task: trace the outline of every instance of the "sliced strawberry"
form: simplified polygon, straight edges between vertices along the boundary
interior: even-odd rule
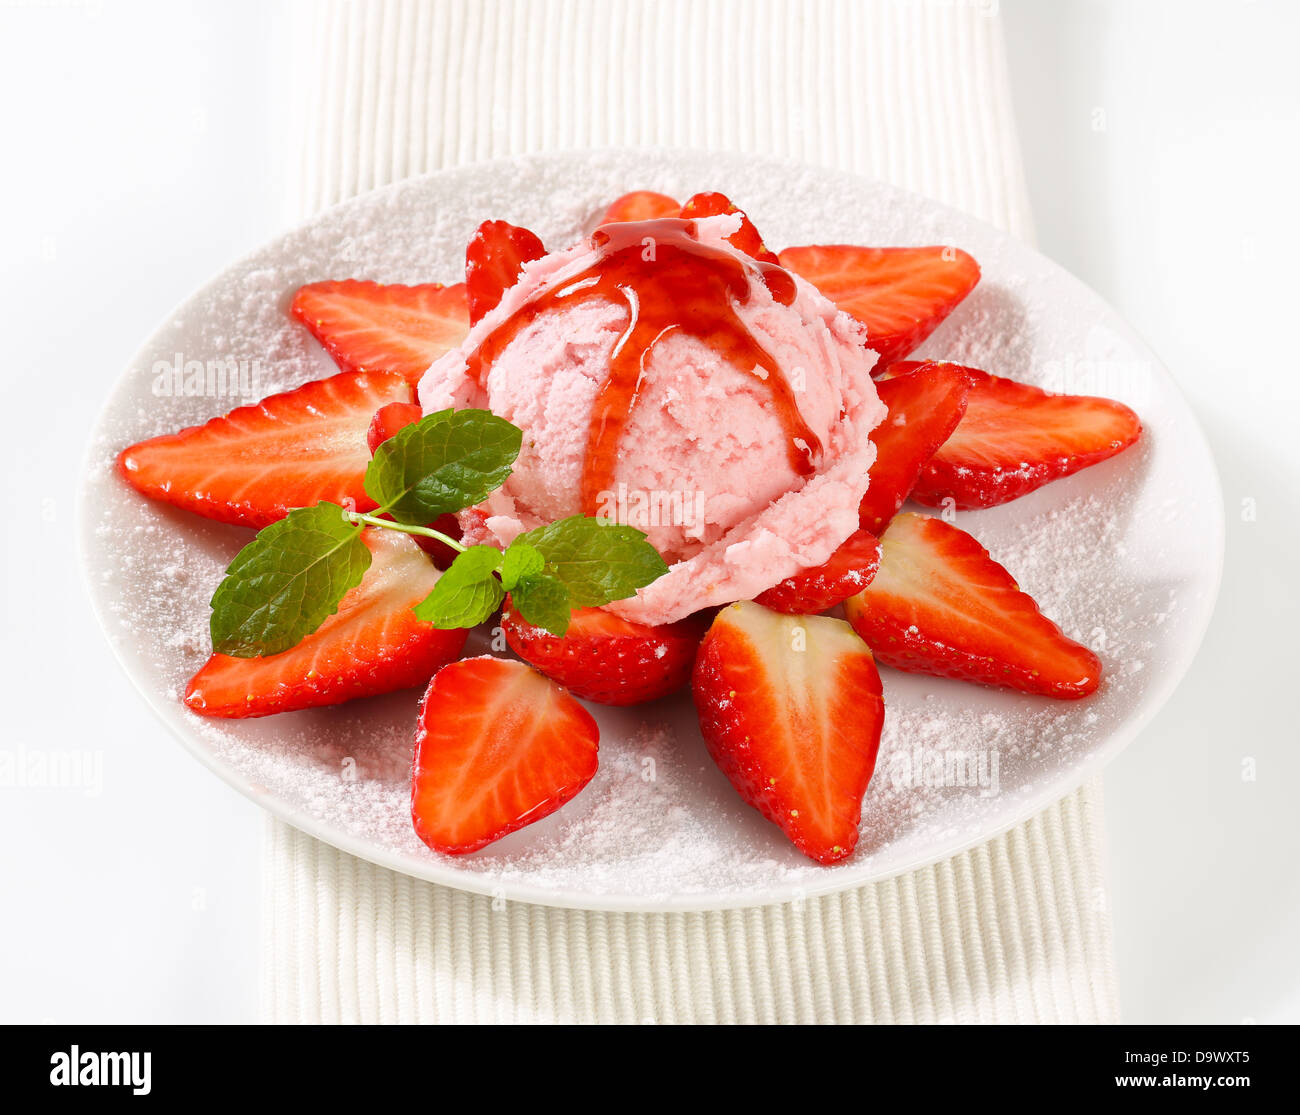
[[[750,218],[722,193],[696,193],[681,208],[681,217],[692,218],[732,214],[738,214],[742,220],[741,228],[727,239],[737,249],[758,260],[774,264],[778,263],[778,257],[767,248]]]
[[[921,472],[911,497],[928,506],[941,507],[948,498],[960,509],[990,507],[1016,499],[1047,483],[1108,459],[1135,443],[1141,434],[1141,421],[1126,405],[1102,398],[1050,394],[1038,388],[969,368],[964,369],[970,385],[965,414],[947,441],[936,451]]]
[[[875,576],[880,561],[880,544],[875,536],[863,529],[852,534],[822,565],[804,569],[757,596],[755,602],[776,611],[788,614],[816,614],[831,608],[865,588]]]
[[[1064,699],[1086,697],[1098,688],[1102,662],[1087,648],[1065,636],[1028,595],[1020,591],[1012,576],[969,534],[937,518],[905,513],[896,516],[882,537],[882,562],[875,579],[865,591],[845,602],[846,616],[882,663],[907,671],[960,679]]]
[[[651,191],[642,190],[628,193],[615,200],[607,209],[600,220],[599,225],[623,222],[633,222],[678,216],[681,210],[681,204],[669,196]]]
[[[366,530],[362,536],[373,557],[362,583],[345,595],[337,612],[292,649],[268,657],[240,658],[214,654],[190,681],[183,700],[195,712],[208,717],[246,718],[333,704],[419,685],[460,654],[468,634],[463,630],[441,630],[417,619],[412,609],[432,590],[440,575],[413,540],[390,530]]]
[[[747,601],[721,610],[701,645],[693,677],[693,691],[704,739],[712,757],[745,801],[778,825],[802,852],[821,863],[832,863],[851,854],[857,843],[862,798],[874,769],[883,719],[881,684],[871,652],[843,621],[824,617],[787,617]]]
[[[965,411],[969,383],[961,368],[947,363],[921,362],[906,374],[878,381],[877,391],[888,412],[883,422],[870,434],[878,453],[869,473],[869,486],[858,511],[862,527],[879,535],[910,494],[923,467],[957,427]]]
[[[867,327],[867,345],[879,354],[880,367],[904,356],[923,342],[978,282],[981,272],[975,260],[965,252],[948,246],[872,248],[841,245],[790,247],[779,253],[779,264],[813,283],[824,295]]]
[[[291,306],[291,314],[305,325],[344,371],[381,371],[401,375],[414,387],[436,358],[460,344],[470,327],[465,284],[446,286],[436,283],[408,286],[351,279],[313,283],[298,289]]]
[[[913,360],[898,360],[887,363],[879,360],[872,372],[872,377],[878,381],[904,377],[930,364],[952,364],[947,361]],[[964,366],[952,365],[964,370]]]
[[[342,373],[269,398],[179,433],[152,438],[123,450],[116,461],[119,472],[131,485],[144,494],[216,520],[259,528],[284,516],[289,510],[326,500],[370,511],[375,505],[364,492],[363,479],[368,462],[367,429],[376,410],[391,402],[410,403],[414,391],[399,374],[377,373]]]
[[[702,625],[689,621],[654,627],[626,621],[600,609],[580,609],[573,612],[568,631],[561,638],[528,623],[508,604],[502,622],[507,642],[519,656],[581,698],[608,705],[630,705],[653,700],[678,690],[688,680],[703,630]]]
[[[466,249],[466,281],[470,324],[477,323],[499,303],[504,292],[515,284],[524,264],[546,254],[541,240],[529,230],[503,221],[485,221],[479,226]]]
[[[388,404],[376,411],[367,430],[367,443],[372,455],[382,443],[393,436],[406,426],[419,421],[423,416],[423,412],[418,403],[397,402]]]
[[[579,792],[596,774],[599,732],[593,717],[566,691],[522,663],[485,656],[449,664],[434,677],[422,701],[416,733],[412,788],[412,816],[417,836],[436,851],[452,855],[472,852],[555,811]]]

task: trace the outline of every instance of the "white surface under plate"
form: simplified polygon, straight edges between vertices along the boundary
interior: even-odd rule
[[[1130,742],[1170,695],[1196,651],[1213,607],[1222,561],[1223,521],[1216,469],[1195,420],[1168,373],[1117,314],[1061,268],[990,226],[923,198],[852,175],[772,161],[700,153],[623,151],[531,157],[439,172],[345,202],[231,268],[186,302],[149,340],[115,385],[92,437],[81,514],[84,564],[94,604],[126,672],[184,745],[221,777],[281,818],[351,853],[424,879],[516,900],[593,908],[657,910],[753,905],[829,892],[926,864],[988,838],[1066,794]],[[880,757],[864,801],[862,837],[855,856],[829,869],[808,861],[734,793],[703,750],[688,694],[627,711],[592,707],[601,725],[601,769],[589,787],[556,814],[469,857],[440,857],[419,843],[409,822],[408,774],[417,691],[247,722],[203,720],[182,707],[178,695],[207,655],[208,600],[227,562],[252,534],[149,502],[124,485],[111,470],[114,453],[136,440],[206,420],[236,404],[228,399],[155,397],[153,367],[157,360],[257,360],[259,397],[336,371],[320,347],[285,311],[298,285],[326,278],[362,277],[387,282],[458,281],[465,243],[480,220],[495,217],[530,226],[553,248],[574,241],[611,198],[637,187],[683,196],[720,188],[749,212],[768,243],[953,244],[972,252],[984,269],[981,284],[920,350],[1058,390],[1115,397],[1137,409],[1146,429],[1141,444],[1123,455],[999,508],[957,516],[1068,633],[1096,648],[1107,668],[1102,690],[1083,702],[1057,702],[882,669],[887,714]],[[988,786],[934,785],[925,772],[942,752],[972,752]]]

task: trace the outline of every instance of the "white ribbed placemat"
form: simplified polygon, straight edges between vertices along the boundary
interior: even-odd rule
[[[1101,789],[1097,780],[999,838],[928,868],[833,896],[758,909],[685,914],[610,914],[512,904],[424,883],[354,858],[274,820],[270,821],[264,877],[263,1015],[268,1021],[669,1022],[1116,1021],[1118,1009],[1102,852]],[[996,0],[789,0],[334,0],[314,6],[301,78],[302,198],[306,213],[405,176],[483,158],[591,146],[675,146],[772,154],[873,175],[960,207],[1025,239],[1032,235],[1011,108]]]

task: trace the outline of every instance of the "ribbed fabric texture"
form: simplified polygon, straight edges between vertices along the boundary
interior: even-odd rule
[[[278,821],[272,821],[266,873],[264,1015],[270,1021],[299,1022],[627,1023],[1110,1022],[1118,1017],[1105,893],[1098,853],[1099,801],[1090,787],[980,848],[907,875],[827,897],[759,908],[684,914],[610,914],[516,904],[435,886],[353,858]]]
[[[263,1017],[272,1022],[1111,1022],[1119,1016],[1102,854],[1100,782],[1094,782],[1009,833],[932,867],[829,897],[749,910],[653,915],[573,911],[510,903],[427,884],[353,858],[275,820],[270,821],[264,880]],[[686,146],[781,155],[877,176],[962,208],[1027,239],[1031,234],[995,4],[841,0],[637,0],[620,4],[593,0],[356,0],[317,5],[303,99],[301,195],[307,212],[411,174],[489,157],[586,146]]]
[[[318,71],[306,77],[302,195],[308,213],[412,174],[494,157],[587,147],[660,146],[763,153],[875,176],[942,200],[1030,240],[1032,235],[995,0],[974,3],[951,0],[465,0],[460,2],[335,0],[318,6],[312,53]]]

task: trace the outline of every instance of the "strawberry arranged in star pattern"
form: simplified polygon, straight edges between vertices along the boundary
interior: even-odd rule
[[[952,364],[920,361],[907,374],[878,381],[877,392],[889,413],[870,435],[878,453],[869,473],[869,486],[858,513],[863,529],[880,534],[911,493],[924,467],[953,433],[966,410],[969,381],[963,370]]]
[[[462,342],[470,325],[465,283],[448,286],[436,283],[409,286],[351,279],[311,283],[299,289],[291,304],[291,314],[305,325],[344,371],[393,373],[402,376],[414,387],[433,361]]]
[[[858,841],[862,799],[874,767],[884,718],[880,679],[870,650],[845,622],[827,617],[786,617],[754,603],[737,603],[720,611],[701,646],[693,677],[693,692],[704,740],[711,756],[745,801],[778,825],[801,852],[824,864],[850,856]]]
[[[882,537],[882,563],[871,586],[844,604],[848,620],[882,663],[907,671],[1018,689],[1027,693],[1067,699],[1086,697],[1098,688],[1103,664],[1092,651],[1067,637],[972,536],[940,519],[907,513],[897,515]]]
[[[969,383],[965,412],[950,436],[922,468],[911,497],[928,506],[941,507],[948,498],[960,509],[991,507],[1021,497],[1051,481],[1069,475],[1114,456],[1135,443],[1141,435],[1141,422],[1131,408],[1104,398],[1054,394],[974,368],[959,369]],[[915,375],[912,364],[904,361],[889,370],[888,375]],[[880,384],[883,391],[893,380]]]
[[[674,199],[665,194],[643,190],[628,193],[615,200],[606,210],[599,221],[600,225],[623,222],[635,222],[676,216],[680,215],[681,205]]]
[[[345,510],[375,511],[362,483],[371,453],[423,415],[414,389],[432,362],[460,343],[545,248],[531,231],[502,221],[483,221],[467,248],[465,283],[403,286],[351,279],[307,284],[296,293],[290,310],[334,357],[342,372],[206,423],[129,447],[117,458],[121,476],[146,495],[224,522],[297,534],[295,585],[335,583],[336,595],[317,601],[309,633],[280,653],[242,659],[215,653],[189,683],[184,702],[205,717],[252,717],[328,704],[428,683],[416,731],[411,816],[419,837],[435,851],[463,855],[550,814],[579,792],[597,771],[598,727],[577,699],[623,706],[665,697],[690,682],[706,748],[738,791],[807,855],[826,864],[849,856],[857,844],[862,800],[875,764],[884,713],[876,661],[905,670],[1073,700],[1096,691],[1103,667],[1094,653],[1064,635],[974,538],[943,520],[898,511],[906,500],[964,508],[992,507],[1121,452],[1140,438],[1141,424],[1129,408],[1107,400],[1055,395],[953,362],[904,360],[979,282],[979,266],[960,249],[811,245],[772,254],[748,216],[721,192],[697,193],[683,204],[654,191],[633,191],[610,204],[602,223],[739,214],[742,223],[730,242],[757,260],[792,270],[865,325],[887,418],[871,435],[878,451],[859,512],[861,526],[824,564],[798,572],[756,598],[720,608],[704,636],[702,615],[658,628],[629,623],[600,608],[577,608],[562,636],[526,623],[507,599],[501,622],[508,645],[524,662],[492,658],[458,661],[468,632],[440,629],[416,617],[416,604],[453,629],[493,613],[510,583],[474,580],[463,563],[433,592],[457,552],[385,513],[365,526]],[[264,618],[253,604],[231,618],[228,594],[220,608],[214,596],[214,636],[230,654],[257,653],[282,643],[229,641],[230,625]],[[351,554],[360,583],[321,563],[338,543],[370,552],[368,567]],[[458,513],[476,535],[485,514],[475,494]],[[512,571],[561,568],[539,553],[520,556]],[[457,514],[443,513],[430,525],[454,540],[461,538]],[[311,508],[311,527],[281,521],[294,508]],[[842,603],[849,622],[816,615]],[[482,547],[472,547],[479,568],[497,559]],[[257,599],[259,569],[239,589]]]
[[[879,354],[878,368],[907,355],[925,340],[980,281],[980,267],[968,253],[952,247],[901,247],[871,248],[842,245],[789,247],[778,254],[780,265],[810,281],[833,303],[867,326],[867,346]]]
[[[375,506],[364,491],[363,477],[370,458],[366,434],[376,410],[392,402],[411,403],[414,392],[405,379],[394,373],[341,373],[237,409],[206,424],[144,441],[123,450],[117,459],[118,472],[141,493],[218,521],[260,528],[284,516],[291,508],[311,506],[323,500],[370,510]]]
[[[518,661],[479,656],[445,666],[432,680],[419,708],[412,783],[412,818],[417,835],[433,850],[448,854],[467,854],[550,814],[578,793],[596,774],[599,732],[593,717],[562,688]]]
[[[824,564],[805,569],[755,597],[757,603],[775,611],[790,614],[816,614],[832,608],[869,585],[879,567],[881,545],[875,536],[864,530],[859,530],[849,537]]]
[[[546,252],[542,241],[529,230],[503,221],[485,221],[478,227],[466,250],[466,286],[468,294],[469,320],[471,324],[477,323],[499,303],[504,292],[515,284],[525,263],[543,256]]]
[[[215,653],[189,682],[183,699],[192,711],[208,717],[246,718],[333,704],[424,684],[435,672],[460,655],[468,633],[463,630],[441,630],[417,619],[412,609],[431,591],[440,574],[412,539],[389,531],[369,530],[362,537],[371,554],[371,563],[360,585],[343,597],[336,614],[291,649],[267,657],[237,658]]]
[[[697,193],[685,203],[680,211],[683,218],[693,218],[732,214],[738,214],[742,221],[741,228],[726,239],[737,249],[760,261],[774,264],[778,263],[778,257],[767,248],[750,218],[722,193]]]
[[[581,609],[574,612],[565,636],[557,636],[530,624],[507,604],[502,620],[505,637],[515,653],[580,698],[607,705],[631,705],[656,699],[680,689],[688,680],[703,631],[700,625],[690,620],[655,627],[629,622],[601,609]]]

